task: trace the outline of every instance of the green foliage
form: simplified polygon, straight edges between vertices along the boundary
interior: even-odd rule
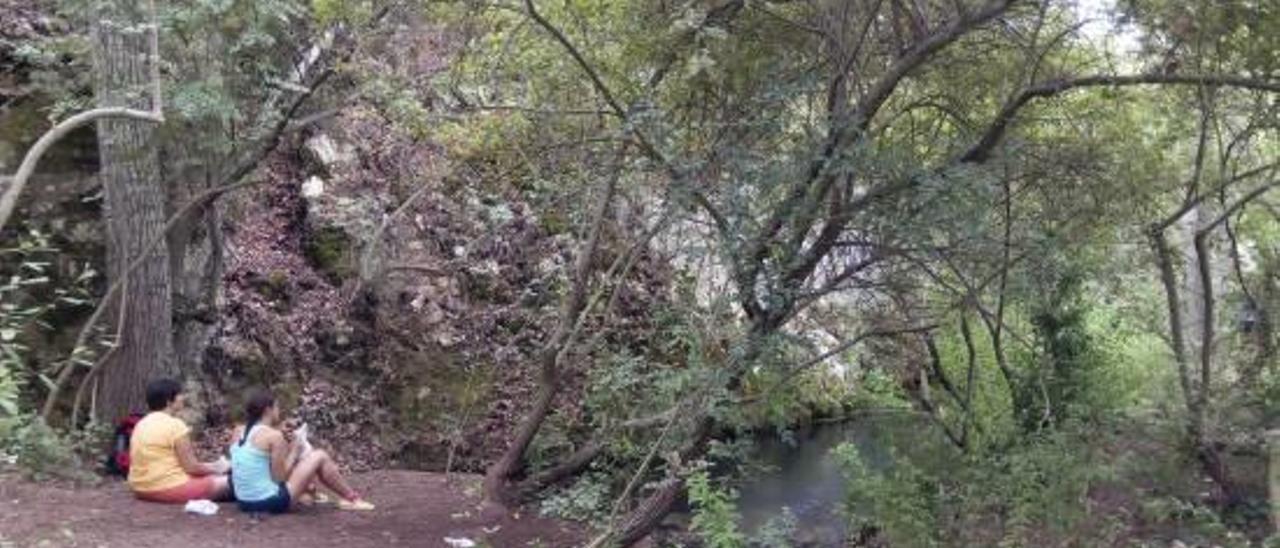
[[[547,496],[540,502],[540,511],[543,516],[589,522],[602,520],[607,517],[612,502],[610,478],[604,474],[593,472],[578,477],[574,483]]]
[[[85,453],[94,455],[93,449],[101,446],[93,436],[82,437],[80,442],[63,435],[47,426],[40,419],[24,416],[0,417],[0,466],[12,466],[34,481],[44,481],[54,479],[91,483],[97,478],[79,455]]]
[[[1180,539],[1191,545],[1211,545],[1229,548],[1243,548],[1255,546],[1245,534],[1230,527],[1216,510],[1207,506],[1175,497],[1154,497],[1143,501],[1140,511],[1143,518],[1149,522],[1178,530]],[[1271,545],[1270,540],[1262,545]]]
[[[717,487],[705,471],[699,471],[690,475],[687,480],[689,499],[693,507],[693,515],[690,528],[708,548],[741,548],[746,546],[746,537],[739,529],[738,523],[740,519],[734,502],[737,496],[733,490]]]
[[[780,514],[771,518],[757,530],[750,541],[750,545],[754,548],[790,548],[794,537],[798,529],[798,522],[796,517],[788,507],[784,507]]]
[[[22,388],[22,382],[16,371],[6,366],[0,368],[0,410],[1,416],[14,417],[19,414],[19,402],[20,392]]]
[[[353,23],[365,20],[372,14],[372,2],[365,0],[361,1],[339,0],[311,0],[311,7],[317,22],[326,25],[338,22]]]
[[[910,407],[899,383],[882,369],[870,369],[859,372],[857,380],[857,388],[850,397],[850,405],[855,410],[905,409]]]
[[[939,511],[936,486],[937,480],[907,461],[898,458],[888,471],[875,471],[868,467],[865,460],[855,445],[846,443],[834,449],[834,455],[846,480],[849,497],[846,503],[846,510],[850,516],[854,531],[870,526],[878,527],[894,546],[936,546],[939,542],[940,529],[937,523]]]
[[[0,274],[8,276],[0,282],[0,415],[16,416],[22,414],[21,392],[37,380],[46,386],[50,382],[44,372],[34,368],[28,363],[33,345],[38,344],[44,334],[54,329],[47,320],[54,315],[85,307],[90,301],[90,289],[98,274],[86,264],[60,264],[59,253],[48,234],[32,229],[18,239],[14,247],[0,250],[0,256],[6,261]]]
[[[1090,487],[1115,478],[1113,469],[1095,455],[1087,440],[1093,431],[1069,427],[1044,433],[1002,450],[950,459],[923,458],[948,449],[916,440],[909,446],[889,445],[889,463],[876,467],[869,465],[868,455],[853,444],[842,444],[833,453],[846,479],[849,493],[846,508],[854,530],[876,530],[894,546],[993,545],[1023,546],[1045,536],[1088,544],[1108,538],[1115,531],[1081,529],[1088,516],[1088,494]]]
[[[63,261],[50,236],[37,230],[30,230],[19,237],[12,248],[0,249],[0,256],[5,258],[3,273],[8,276],[0,285],[0,468],[12,467],[34,480],[58,479],[90,483],[95,477],[81,455],[96,459],[101,451],[104,432],[101,428],[91,427],[71,435],[55,431],[34,415],[27,391],[37,382],[46,387],[50,382],[45,372],[31,365],[31,356],[47,332],[56,329],[49,322],[51,317],[84,307],[89,303],[90,289],[98,274],[87,266]],[[76,358],[82,365],[90,351],[84,348]]]
[[[1087,405],[1086,397],[1095,373],[1103,368],[1102,357],[1096,349],[1087,325],[1090,304],[1084,297],[1083,280],[1080,273],[1068,267],[1055,269],[1055,279],[1032,306],[1031,322],[1043,347],[1044,358],[1048,361],[1051,373],[1045,383],[1051,405],[1051,413],[1056,420],[1065,420],[1098,410]],[[1036,420],[1028,415],[1024,420]]]
[[[330,227],[326,226],[313,231],[309,234],[304,243],[304,252],[313,265],[335,283],[348,278],[355,272],[353,245],[351,238],[344,230],[338,227]]]

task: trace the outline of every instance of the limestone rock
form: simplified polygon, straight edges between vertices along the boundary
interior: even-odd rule
[[[336,142],[328,135],[324,133],[318,133],[305,141],[303,148],[303,156],[313,170],[329,177],[334,176],[337,168],[351,161],[354,156],[353,152],[347,147]]]
[[[325,188],[325,184],[324,180],[317,176],[311,176],[302,183],[300,193],[303,198],[308,200],[320,197],[324,194]]]

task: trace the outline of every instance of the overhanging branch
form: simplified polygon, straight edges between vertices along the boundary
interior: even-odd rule
[[[1144,85],[1190,85],[1228,87],[1275,93],[1280,93],[1280,82],[1253,79],[1230,75],[1141,74],[1137,75],[1098,75],[1067,79],[1059,79],[1042,82],[1025,88],[1006,103],[978,142],[960,157],[960,163],[981,163],[987,160],[1000,142],[1021,109],[1036,99],[1052,97],[1071,90],[1093,87],[1128,87]]]

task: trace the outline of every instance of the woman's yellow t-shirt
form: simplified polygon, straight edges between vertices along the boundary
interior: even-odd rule
[[[176,443],[190,432],[190,428],[181,420],[161,411],[156,411],[148,414],[135,425],[130,440],[130,463],[128,482],[132,490],[140,492],[151,492],[165,490],[182,485],[189,480],[188,474],[182,469],[177,456]]]

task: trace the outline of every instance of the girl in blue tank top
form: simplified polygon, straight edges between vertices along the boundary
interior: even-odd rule
[[[246,405],[247,424],[237,435],[231,450],[231,482],[240,510],[247,512],[285,513],[295,501],[318,481],[339,496],[338,507],[347,510],[373,510],[374,506],[361,498],[342,477],[335,462],[327,453],[321,450],[310,451],[300,459],[296,458],[298,447],[288,442],[278,427],[282,417],[271,392],[262,389],[253,391]]]

